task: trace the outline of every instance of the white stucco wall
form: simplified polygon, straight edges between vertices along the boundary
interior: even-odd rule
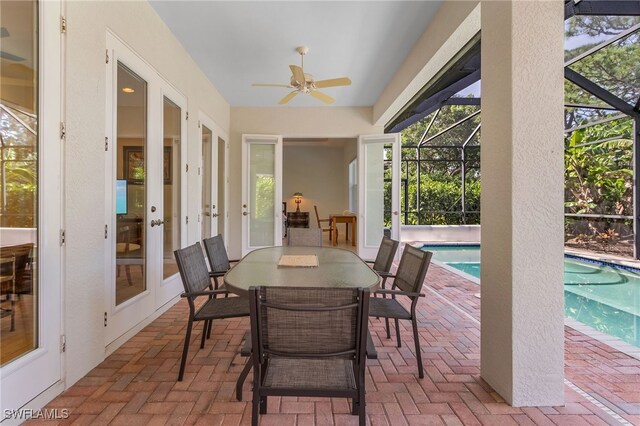
[[[147,2],[139,1],[98,2],[70,1],[65,3],[68,29],[64,39],[66,54],[66,113],[67,135],[65,147],[65,223],[66,231],[64,301],[64,320],[67,345],[65,360],[66,386],[72,384],[103,360],[105,351],[103,316],[105,305],[104,235],[105,187],[105,78],[107,68],[105,64],[106,34],[108,28],[127,44],[187,98],[190,117],[188,124],[188,163],[196,163],[201,155],[197,119],[199,109],[212,117],[221,128],[228,132],[230,119],[230,107],[204,75]],[[194,218],[198,210],[198,197],[191,196],[197,187],[197,175],[188,173],[188,214]],[[189,242],[197,239],[197,225],[188,227]]]
[[[277,107],[262,108],[256,107],[233,107],[231,112],[230,154],[229,175],[230,180],[229,209],[229,250],[231,258],[238,258],[241,254],[241,208],[242,204],[241,195],[241,154],[242,134],[277,134],[286,137],[303,137],[316,138],[321,137],[350,138],[365,134],[380,134],[384,129],[380,126],[374,126],[371,120],[372,109],[364,107],[313,107],[299,108],[291,107],[287,108]],[[284,194],[283,201],[287,201],[290,194]],[[324,215],[331,212],[320,212]]]
[[[516,406],[550,406],[563,404],[563,361],[564,323],[563,300],[563,127],[563,6],[562,2],[524,1],[520,2],[482,1],[482,134],[481,155],[482,183],[481,370],[482,377],[508,402]]]

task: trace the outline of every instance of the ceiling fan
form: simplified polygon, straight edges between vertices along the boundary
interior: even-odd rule
[[[315,81],[312,75],[304,73],[304,57],[310,48],[302,46],[295,49],[301,56],[301,66],[293,65],[289,65],[292,73],[289,84],[252,84],[252,86],[277,87],[291,88],[295,89],[278,102],[282,105],[286,104],[294,98],[299,93],[306,93],[319,100],[327,104],[335,103],[335,99],[318,90],[319,88],[323,88],[343,86],[347,86],[351,85],[351,80],[346,77],[330,79]]]

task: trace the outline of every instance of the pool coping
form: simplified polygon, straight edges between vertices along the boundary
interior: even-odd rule
[[[593,328],[574,319],[564,316],[564,324],[569,327],[586,335],[606,345],[627,355],[640,360],[640,348],[624,341],[616,337],[601,332]],[[448,265],[443,262],[436,260],[432,260],[433,264],[468,280],[481,287],[480,279]],[[640,269],[597,259],[591,259],[565,252],[565,256],[571,258],[584,259],[591,263],[594,263],[616,267],[640,273]],[[424,243],[424,245],[435,247],[459,246],[466,247],[479,247],[479,244],[469,243],[455,244],[457,243],[443,244],[438,244]],[[480,298],[482,293],[477,293],[476,297]]]

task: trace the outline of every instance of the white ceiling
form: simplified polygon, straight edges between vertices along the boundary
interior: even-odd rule
[[[327,94],[337,99],[335,106],[369,106],[373,105],[435,14],[442,0],[422,1],[300,1],[293,2],[257,1],[178,1],[150,0],[153,7],[231,106],[273,106],[291,90],[286,88],[251,87],[251,83],[273,83],[288,84],[290,76],[289,64],[299,64],[300,58],[294,47],[305,45],[311,49],[305,58],[305,72],[312,74],[318,80],[347,76],[354,82],[348,87],[321,89]],[[319,106],[324,104],[307,95],[298,95],[288,106]]]

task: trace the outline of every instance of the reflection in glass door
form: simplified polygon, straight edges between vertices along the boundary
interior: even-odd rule
[[[173,252],[181,247],[181,148],[181,109],[167,97],[163,97],[163,126],[164,130],[163,141],[163,222],[163,280],[179,272],[178,271]]]
[[[211,130],[202,123],[202,168],[201,172],[202,180],[202,192],[201,231],[201,239],[212,237],[211,220],[212,211],[211,209],[212,203],[211,199],[212,193],[212,156],[213,134]]]
[[[146,267],[146,229],[145,225],[147,169],[146,159],[147,141],[147,82],[119,61],[117,67],[117,137],[116,141],[117,169],[115,184],[116,210],[116,242],[115,246],[116,272],[115,304],[119,305],[145,291],[146,287],[145,273]]]
[[[39,232],[38,201],[40,192],[38,162],[39,154],[38,71],[37,14],[38,6],[36,2],[2,2],[1,13],[3,35],[2,44],[3,55],[0,64],[0,193],[0,365],[4,365],[38,348],[38,316],[39,306],[38,293],[39,248],[37,243]],[[10,35],[5,38],[5,31]]]

